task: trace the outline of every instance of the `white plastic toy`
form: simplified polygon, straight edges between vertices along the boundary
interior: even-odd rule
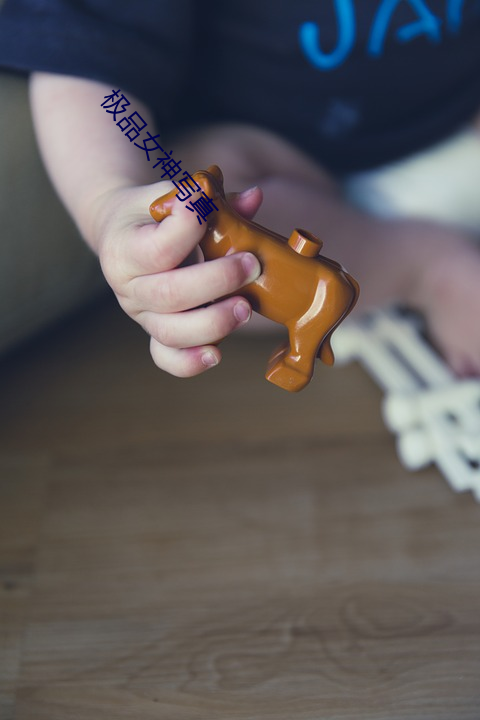
[[[471,490],[480,502],[480,380],[458,380],[424,338],[420,321],[416,316],[394,308],[385,310],[377,310],[356,320],[345,323],[334,333],[332,345],[338,364],[357,359],[370,373],[386,393],[383,402],[383,414],[387,427],[396,434],[399,458],[405,467],[413,471],[435,462],[455,491]]]

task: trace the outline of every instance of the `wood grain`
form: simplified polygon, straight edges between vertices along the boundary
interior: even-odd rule
[[[391,439],[380,419],[380,393],[357,366],[332,370],[318,366],[312,385],[299,395],[290,395],[263,381],[264,366],[272,348],[272,338],[234,338],[225,343],[223,364],[199,378],[181,381],[159,372],[149,360],[147,338],[108,301],[3,361],[0,370],[0,601],[2,644],[0,652],[0,716],[6,720],[105,720],[132,718],[171,720],[353,720],[416,719],[480,720],[480,506],[468,495],[454,495],[434,468],[412,475],[400,468]]]

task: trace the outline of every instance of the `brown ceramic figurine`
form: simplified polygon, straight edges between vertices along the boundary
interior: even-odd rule
[[[245,297],[255,311],[274,321],[285,325],[288,331],[288,341],[275,351],[268,362],[266,378],[271,382],[289,391],[299,391],[308,384],[313,374],[316,356],[329,366],[335,361],[329,340],[334,330],[353,308],[358,298],[359,288],[357,282],[336,262],[319,255],[323,243],[308,231],[294,229],[289,240],[239,215],[226,201],[221,170],[213,164],[208,170],[195,173],[193,179],[218,208],[206,216],[207,228],[200,245],[206,261],[226,255],[228,251],[239,252],[247,251],[256,255],[262,265],[262,273],[256,280],[235,293]],[[174,190],[151,203],[150,212],[155,220],[160,221],[170,214],[178,190]]]

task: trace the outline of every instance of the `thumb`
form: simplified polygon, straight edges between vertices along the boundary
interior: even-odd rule
[[[232,207],[240,214],[247,219],[253,218],[258,210],[263,200],[263,194],[261,189],[257,185],[240,192],[231,192],[226,195],[227,200]]]

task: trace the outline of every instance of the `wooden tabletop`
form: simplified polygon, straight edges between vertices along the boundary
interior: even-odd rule
[[[393,441],[380,419],[380,392],[358,366],[328,369],[318,363],[313,383],[300,394],[290,395],[263,380],[266,361],[276,342],[271,338],[234,338],[225,343],[222,365],[198,378],[180,381],[161,372],[150,362],[147,336],[108,301],[4,360],[0,367],[0,718],[20,720],[381,720],[390,719],[455,720],[480,719],[480,507],[470,495],[455,495],[435,468],[409,474],[398,464]]]

